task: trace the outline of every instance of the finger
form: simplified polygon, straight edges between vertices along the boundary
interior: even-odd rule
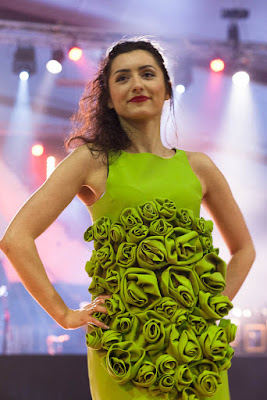
[[[91,318],[89,319],[88,324],[93,324],[103,329],[109,329],[109,326],[104,324],[104,323],[100,321],[93,317],[89,317]]]
[[[109,298],[113,296],[111,295],[99,295],[95,300],[101,299],[99,300]]]
[[[103,313],[108,314],[108,312],[106,308],[102,306],[98,305],[97,306],[93,308],[93,312],[99,312]]]

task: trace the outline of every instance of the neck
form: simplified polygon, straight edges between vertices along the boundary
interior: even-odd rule
[[[126,151],[133,153],[138,153],[147,152],[155,154],[162,154],[166,149],[163,145],[161,141],[160,132],[160,118],[156,120],[155,119],[147,120],[137,120],[131,121],[120,118],[120,122],[122,127],[129,136],[133,144]]]

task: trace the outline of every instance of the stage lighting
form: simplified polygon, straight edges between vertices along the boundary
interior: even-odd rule
[[[82,56],[82,49],[77,46],[74,46],[70,48],[68,55],[70,60],[74,61],[78,61]]]
[[[213,72],[220,72],[224,70],[225,66],[224,61],[222,59],[218,58],[214,59],[210,62],[210,67]]]
[[[44,148],[43,145],[39,144],[36,144],[32,146],[32,155],[37,157],[41,156],[44,152]]]
[[[187,57],[181,59],[178,63],[177,67],[175,68],[174,79],[176,87],[176,91],[179,93],[184,93],[184,91],[188,88],[192,81],[192,61]]]
[[[57,50],[53,50],[51,60],[48,61],[46,65],[47,70],[51,73],[56,74],[60,73],[62,70],[62,63],[64,59],[64,53],[62,49],[55,49]]]
[[[48,158],[47,156],[46,165],[46,176],[48,180],[49,177],[55,169],[55,166],[56,160],[54,156],[49,156]]]
[[[18,47],[16,51],[15,50],[13,65],[13,71],[15,74],[19,74],[21,80],[27,80],[29,76],[35,73],[36,72],[36,68],[35,51],[33,47]]]
[[[235,86],[240,87],[238,88],[243,88],[247,86],[250,80],[249,74],[245,71],[238,71],[232,76],[232,80]]]
[[[181,84],[180,84],[176,86],[176,91],[180,94],[184,93],[185,91],[185,86]]]

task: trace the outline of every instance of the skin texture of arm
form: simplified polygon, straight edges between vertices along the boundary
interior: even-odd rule
[[[254,261],[256,255],[254,246],[243,216],[233,196],[229,186],[224,176],[209,157],[203,153],[197,153],[199,171],[205,183],[205,192],[203,195],[202,204],[209,213],[219,230],[231,254],[231,258],[227,266],[226,283],[226,287],[222,294],[228,296],[231,301],[234,298],[244,281]]]
[[[94,322],[97,326],[105,326],[90,315],[88,307],[80,310],[70,310],[53,287],[46,273],[45,269],[39,256],[34,242],[56,219],[72,200],[79,191],[85,181],[89,171],[94,173],[95,163],[87,146],[81,146],[76,149],[59,164],[55,170],[47,180],[26,202],[21,208],[11,222],[6,231],[0,243],[0,248],[7,256],[20,277],[25,287],[33,297],[59,325],[66,329],[74,329],[85,324],[87,322]],[[104,304],[104,299],[97,301],[97,305],[96,311],[106,312],[106,309],[99,304]]]

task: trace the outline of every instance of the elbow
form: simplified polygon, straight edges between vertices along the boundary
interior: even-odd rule
[[[6,254],[8,250],[9,246],[9,242],[5,237],[5,235],[0,241],[0,250],[4,252]]]

